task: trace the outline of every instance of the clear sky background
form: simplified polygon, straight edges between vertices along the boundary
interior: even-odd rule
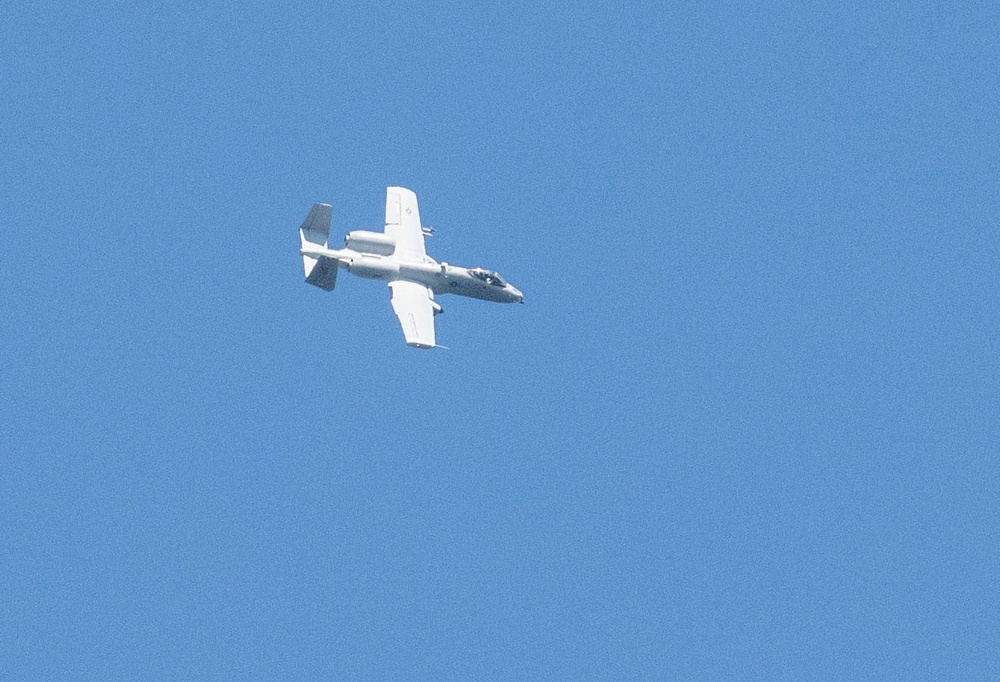
[[[326,2],[136,2],[122,3],[13,3],[0,29],[0,676],[6,679],[385,678],[983,678],[1000,676],[1000,431],[998,341],[1000,11],[994,2],[697,3],[397,2],[367,9]],[[296,229],[314,201],[333,204],[333,234],[381,227],[386,184],[415,190],[436,259],[497,269],[526,294],[525,306],[442,296],[437,339],[451,351],[406,348],[384,284],[342,276],[331,294],[304,284]]]

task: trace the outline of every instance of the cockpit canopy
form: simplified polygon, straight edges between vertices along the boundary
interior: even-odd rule
[[[480,268],[477,268],[469,270],[470,274],[490,285],[500,287],[502,288],[506,286],[506,283],[498,273],[494,271],[490,271]]]

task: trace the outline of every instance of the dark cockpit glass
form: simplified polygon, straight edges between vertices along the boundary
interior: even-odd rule
[[[477,267],[476,269],[470,270],[470,274],[490,285],[496,286],[501,288],[506,286],[506,283],[498,273],[493,271],[488,271]]]

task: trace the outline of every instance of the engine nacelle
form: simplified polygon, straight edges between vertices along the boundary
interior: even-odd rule
[[[375,255],[364,254],[359,257],[353,258],[347,268],[351,273],[363,278],[390,281],[397,278],[399,274],[399,264],[390,259],[388,259]]]
[[[345,244],[346,248],[362,253],[373,254],[383,256],[387,256],[392,255],[395,249],[396,243],[394,239],[382,233],[358,230],[349,232],[345,238]]]

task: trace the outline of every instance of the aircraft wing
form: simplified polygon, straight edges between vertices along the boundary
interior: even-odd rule
[[[408,189],[400,187],[387,187],[386,193],[385,222],[384,230],[387,235],[393,237],[396,241],[395,255],[401,258],[422,262],[426,253],[422,228],[418,210],[417,199],[415,193]]]
[[[401,325],[407,345],[420,348],[432,348],[436,345],[435,340],[434,318],[435,306],[430,290],[422,284],[406,281],[395,281],[388,284],[391,290],[391,303]]]

